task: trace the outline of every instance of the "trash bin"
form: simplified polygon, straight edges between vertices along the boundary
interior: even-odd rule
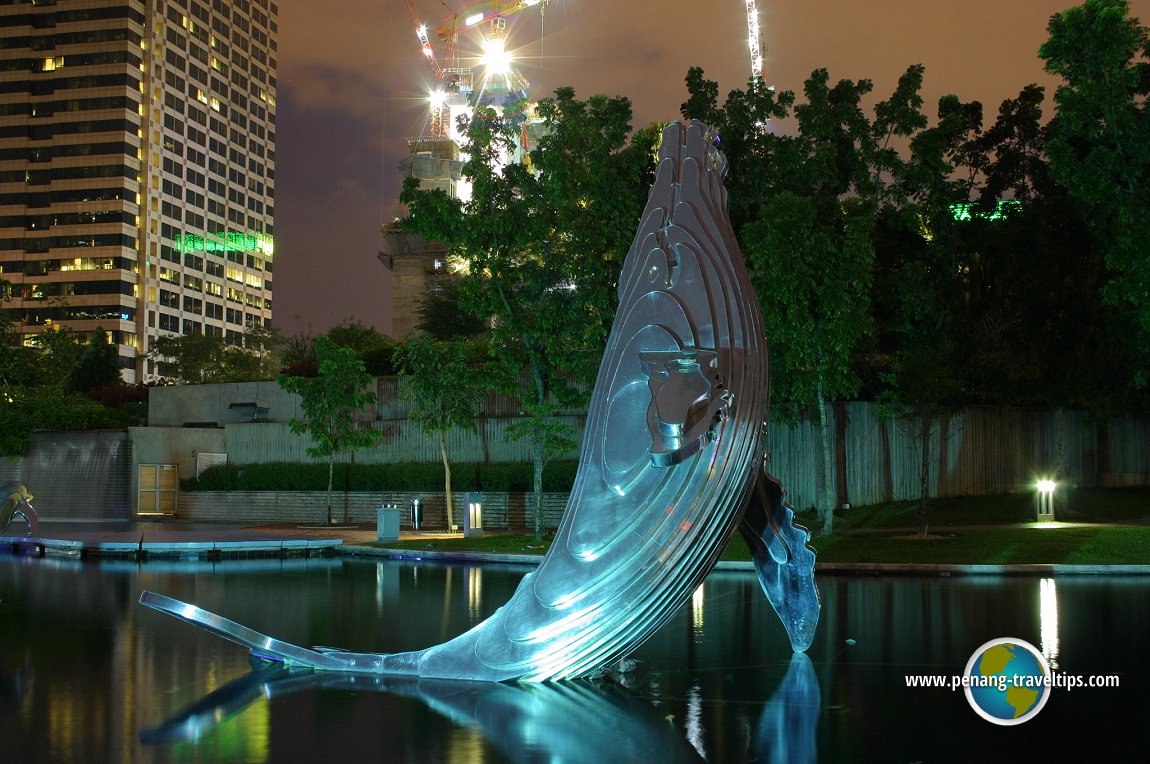
[[[377,508],[377,541],[398,541],[400,533],[400,522],[401,508],[396,504],[385,504]]]
[[[421,528],[422,520],[422,507],[421,500],[417,498],[410,501],[411,517],[411,525],[414,530],[418,530]]]

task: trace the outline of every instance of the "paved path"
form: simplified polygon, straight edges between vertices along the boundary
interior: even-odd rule
[[[376,547],[377,535],[375,523],[330,526],[205,524],[170,522],[149,523],[42,523],[33,537],[14,534],[20,527],[9,528],[0,538],[0,552],[83,557],[190,559],[268,556],[301,556],[325,552],[368,557],[468,562],[538,564],[543,555],[399,549]],[[1150,575],[1150,565],[1081,565],[1047,564],[989,565],[853,563],[818,563],[816,571],[825,574],[988,575]],[[459,533],[401,530],[400,541],[431,540],[461,537]],[[718,562],[717,570],[753,571],[752,562]]]

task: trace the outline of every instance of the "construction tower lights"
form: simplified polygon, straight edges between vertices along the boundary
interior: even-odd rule
[[[763,64],[762,41],[757,9],[756,0],[745,0],[746,7],[752,79],[758,82],[762,81]]]

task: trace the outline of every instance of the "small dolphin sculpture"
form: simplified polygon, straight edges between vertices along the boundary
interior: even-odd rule
[[[806,530],[793,524],[793,511],[783,503],[781,487],[762,471],[768,406],[767,350],[760,311],[728,219],[726,193],[722,183],[727,164],[705,124],[672,122],[665,130],[654,184],[619,282],[620,302],[592,397],[579,467],[563,520],[540,567],[523,578],[511,600],[488,619],[453,640],[422,650],[398,654],[354,653],[290,645],[178,600],[145,591],[139,601],[251,648],[254,655],[312,669],[430,678],[538,681],[585,677],[624,658],[666,622],[690,597],[712,569],[737,526],[748,540],[761,584],[788,631],[794,650],[803,651],[811,644],[820,606],[813,579],[814,554]]]
[[[38,516],[31,504],[32,497],[25,484],[18,482],[12,482],[0,485],[0,517],[5,517],[5,525],[0,528],[0,533],[5,530],[19,517],[26,524],[26,535],[32,536],[38,526]]]

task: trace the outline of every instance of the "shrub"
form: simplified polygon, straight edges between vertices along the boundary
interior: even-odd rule
[[[327,484],[327,468],[325,464],[270,463],[241,465],[228,463],[209,467],[199,477],[181,481],[181,489],[187,491],[325,491]],[[392,491],[435,492],[443,490],[443,468],[441,463],[393,463],[361,465],[336,464],[334,486],[338,490],[374,492]],[[532,491],[533,485],[532,465],[523,463],[452,464],[453,483],[461,489],[494,492]],[[548,465],[544,472],[543,487],[545,491],[558,492],[571,490],[577,468],[577,462],[556,462]]]

